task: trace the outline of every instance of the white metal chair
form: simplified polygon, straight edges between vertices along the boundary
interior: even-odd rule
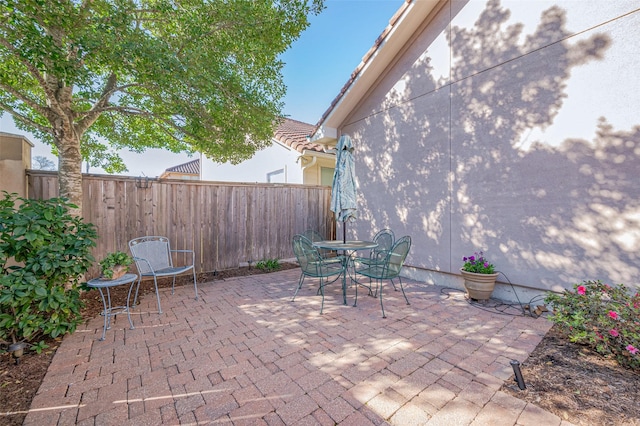
[[[159,313],[161,314],[162,312],[157,282],[158,277],[173,276],[172,291],[174,295],[176,276],[190,270],[192,271],[195,291],[195,299],[198,300],[198,293],[195,269],[195,254],[193,250],[172,250],[168,238],[160,236],[146,236],[130,240],[129,247],[139,273],[139,278],[134,299],[134,306],[136,305],[139,287],[143,277],[153,277]],[[191,255],[191,264],[185,259],[185,266],[174,266],[173,261],[173,253],[185,253],[187,260],[189,252]]]

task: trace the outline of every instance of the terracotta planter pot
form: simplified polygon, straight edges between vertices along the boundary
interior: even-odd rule
[[[112,278],[105,278],[107,277],[100,278],[103,280],[115,280],[123,276],[127,273],[128,269],[128,266],[121,265],[117,265],[112,268],[113,274]]]
[[[464,278],[464,285],[469,298],[475,300],[487,300],[490,298],[495,286],[495,283],[499,274],[498,273],[490,274],[483,274],[468,272],[461,269],[461,273]]]

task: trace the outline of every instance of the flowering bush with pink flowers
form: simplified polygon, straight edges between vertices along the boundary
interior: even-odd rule
[[[550,318],[554,322],[560,326],[569,337],[570,341],[588,345],[602,355],[615,357],[620,364],[635,370],[640,370],[640,294],[632,292],[622,284],[613,286],[606,284],[599,281],[587,281],[574,285],[574,291],[566,291],[560,294],[550,292],[544,300],[553,306],[553,313]]]

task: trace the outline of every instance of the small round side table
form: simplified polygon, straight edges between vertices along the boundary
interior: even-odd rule
[[[130,315],[129,300],[134,284],[138,277],[136,274],[128,273],[117,279],[103,279],[99,278],[93,279],[87,282],[87,285],[92,288],[96,288],[99,290],[102,300],[104,309],[102,313],[104,317],[104,323],[102,336],[99,340],[104,342],[105,338],[106,330],[111,328],[111,318],[122,313],[126,313],[130,324],[130,329],[134,329],[134,328]],[[130,284],[126,302],[126,306],[120,306],[112,307],[109,288],[125,284]],[[106,289],[107,298],[106,301],[103,289]]]

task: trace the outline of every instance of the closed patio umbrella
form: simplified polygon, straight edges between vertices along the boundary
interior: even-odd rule
[[[343,222],[343,242],[346,242],[346,221],[355,221],[357,208],[356,201],[356,189],[355,172],[353,152],[354,151],[353,144],[350,137],[345,134],[340,137],[337,147],[336,167],[334,173],[332,188],[331,203],[331,210],[335,213],[337,221]]]

